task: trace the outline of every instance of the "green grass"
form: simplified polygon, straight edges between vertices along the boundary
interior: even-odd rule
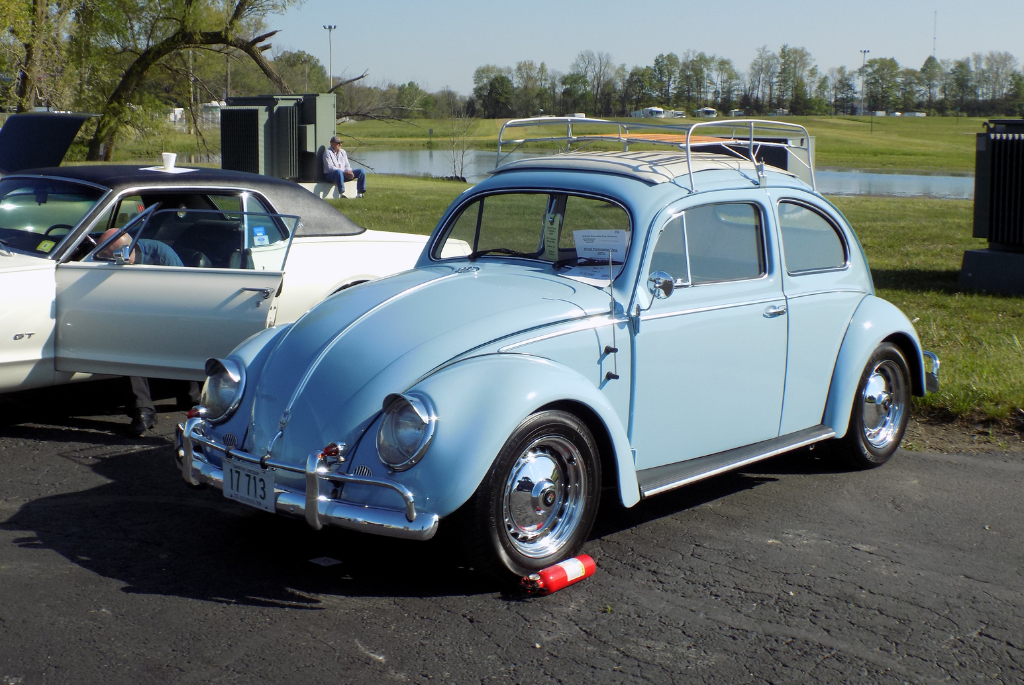
[[[942,392],[915,400],[916,411],[939,417],[973,419],[1006,420],[1024,410],[1024,299],[962,292],[956,284],[964,250],[985,247],[983,242],[971,237],[972,209],[971,201],[865,197],[838,197],[832,199],[853,224],[869,258],[878,295],[898,305],[913,321],[925,348],[940,355]],[[360,200],[332,201],[354,221],[369,228],[425,234],[431,231],[449,203],[468,186],[458,183],[394,176],[370,175],[368,196]]]
[[[1020,414],[1024,404],[1024,299],[960,291],[957,281],[964,250],[984,248],[986,243],[971,237],[973,209],[971,201],[894,198],[848,197],[833,199],[853,225],[867,253],[878,295],[900,307],[914,323],[924,347],[940,355],[942,392],[915,401],[917,408],[927,413],[965,418],[1004,419]]]
[[[803,124],[815,139],[817,166],[822,167],[835,167],[890,171],[920,171],[938,173],[965,173],[974,171],[975,134],[981,131],[984,119],[974,118],[928,117],[924,118],[896,117],[784,117],[777,120]],[[434,132],[432,142],[434,149],[444,149],[446,121],[422,119],[405,122],[351,121],[338,125],[339,134],[348,139],[348,145],[356,151],[360,147],[426,147],[431,141],[428,131],[432,128]],[[495,147],[499,131],[505,120],[475,120],[469,135],[472,147],[490,149]],[[681,120],[646,120],[651,123],[686,123],[693,119]]]
[[[427,235],[431,233],[447,206],[470,185],[464,183],[393,175],[371,174],[367,180],[367,192],[364,198],[347,200],[328,200],[359,225],[376,230],[403,232]]]
[[[981,131],[984,119],[940,117],[915,118],[895,117],[783,117],[778,120],[802,124],[815,138],[817,166],[890,171],[918,171],[934,173],[968,173],[974,170],[975,134]],[[413,119],[391,122],[371,120],[342,122],[337,128],[348,150],[357,156],[360,149],[380,148],[420,148],[445,149],[448,124],[444,119]],[[129,131],[122,136],[115,151],[116,161],[157,160],[162,151],[178,152],[184,162],[190,154],[206,154],[194,136],[168,128],[160,134],[133,137]],[[495,149],[499,130],[506,120],[476,119],[469,130],[469,146],[480,149]],[[212,153],[220,153],[220,129],[205,130],[206,142]],[[85,158],[85,144],[79,141],[69,154],[69,162]],[[645,120],[651,123],[686,123],[693,119],[681,120]],[[564,126],[553,127],[547,133],[564,133]],[[637,124],[637,119],[622,119]]]

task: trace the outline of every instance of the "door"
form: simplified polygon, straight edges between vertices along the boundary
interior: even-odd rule
[[[205,377],[204,366],[207,358],[227,356],[238,343],[274,322],[276,297],[281,289],[284,263],[298,217],[225,211],[177,210],[154,211],[151,207],[120,229],[107,230],[96,249],[83,261],[57,266],[56,323],[56,370],[197,380]]]
[[[786,309],[774,250],[765,228],[766,208],[758,202],[731,202],[692,207],[666,221],[648,262],[647,273],[667,272],[676,286],[669,298],[654,298],[649,308],[642,313],[635,337],[636,373],[631,439],[636,451],[636,467],[644,469],[712,454],[778,436],[785,378],[787,335]]]
[[[783,283],[787,299],[790,333],[789,356],[781,433],[786,434],[821,424],[837,356],[849,324],[859,304],[867,293],[859,270],[850,268],[851,252],[837,221],[808,198],[783,197],[776,205],[784,268]]]

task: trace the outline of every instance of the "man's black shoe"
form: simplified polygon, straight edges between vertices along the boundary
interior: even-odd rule
[[[152,429],[157,423],[157,417],[155,411],[151,409],[139,409],[135,411],[133,420],[128,429],[129,434],[135,436],[139,436],[148,430]]]

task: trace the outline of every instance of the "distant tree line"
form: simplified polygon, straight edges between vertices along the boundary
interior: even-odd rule
[[[822,73],[807,49],[785,45],[775,52],[762,45],[744,73],[739,72],[730,59],[695,51],[657,55],[651,65],[628,67],[615,63],[610,53],[582,50],[565,73],[550,69],[544,62],[522,61],[509,68],[490,64],[477,67],[473,77],[474,89],[466,104],[468,109],[479,117],[498,118],[582,112],[597,116],[621,116],[652,106],[691,112],[708,106],[724,112],[737,108],[752,116],[785,110],[794,115],[850,114],[859,111],[862,97],[866,110],[925,111],[932,114],[961,114],[979,116],[1024,114],[1024,78],[1013,55],[1004,51],[978,54],[959,60],[938,60],[929,56],[919,70],[899,65],[894,58],[872,58],[861,68],[833,67]]]

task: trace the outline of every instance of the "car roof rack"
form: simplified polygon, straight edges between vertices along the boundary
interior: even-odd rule
[[[760,184],[764,184],[763,148],[780,148],[786,151],[787,159],[794,159],[809,171],[811,188],[816,192],[815,175],[809,134],[804,126],[788,122],[753,119],[736,119],[705,121],[672,125],[617,121],[580,117],[555,117],[544,116],[508,120],[499,131],[496,168],[511,154],[524,145],[532,143],[564,143],[566,147],[558,149],[563,153],[580,152],[572,149],[573,145],[588,145],[598,142],[621,144],[623,152],[628,152],[630,144],[661,145],[685,151],[687,163],[690,191],[695,193],[695,187],[691,154],[692,150],[721,154],[752,162],[756,166]],[[564,124],[566,131],[564,135],[541,135],[506,140],[506,129],[516,129]],[[574,133],[573,126],[585,125],[588,131]],[[503,147],[513,146],[502,157]],[[698,129],[701,135],[693,135]]]

